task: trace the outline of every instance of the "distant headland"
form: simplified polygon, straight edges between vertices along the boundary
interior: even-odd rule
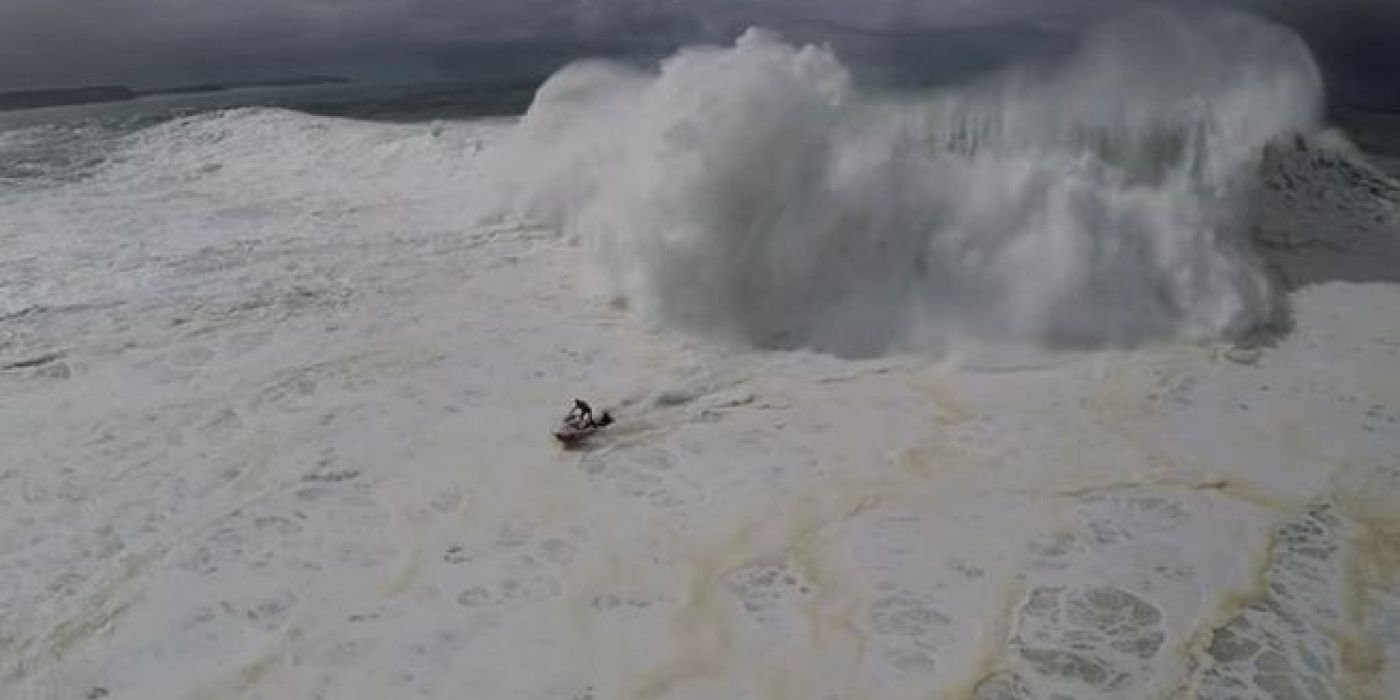
[[[335,76],[309,75],[276,79],[207,83],[147,89],[138,89],[120,85],[100,85],[64,88],[46,88],[11,91],[0,91],[0,111],[92,103],[127,101],[149,96],[208,93],[245,88],[272,87],[294,87],[351,83],[350,79]]]

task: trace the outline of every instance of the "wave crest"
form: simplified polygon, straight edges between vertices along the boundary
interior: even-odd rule
[[[1305,46],[1289,31],[1239,14],[1140,11],[1093,30],[1073,57],[1057,67],[1014,71],[987,81],[910,98],[870,95],[858,89],[837,57],[825,47],[787,45],[774,35],[751,29],[732,46],[683,49],[651,73],[604,62],[574,65],[553,77],[541,90],[511,142],[498,152],[516,188],[513,204],[531,216],[545,217],[595,250],[605,290],[659,323],[765,347],[805,347],[853,357],[900,351],[944,352],[964,342],[1044,346],[1129,346],[1167,338],[1201,339],[1239,334],[1271,318],[1274,291],[1246,245],[1261,154],[1271,140],[1316,128],[1321,102],[1321,78]]]

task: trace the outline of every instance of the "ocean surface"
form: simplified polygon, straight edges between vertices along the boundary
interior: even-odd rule
[[[1090,30],[1070,55],[913,90],[866,86],[836,52],[754,29],[729,45],[686,48],[654,65],[581,61],[536,84],[316,87],[160,97],[122,103],[0,113],[0,698],[967,698],[987,700],[1395,698],[1400,690],[1400,115],[1329,110],[1312,56],[1290,32],[1247,17],[1151,10]],[[583,450],[561,450],[549,433],[577,395],[619,418]]]

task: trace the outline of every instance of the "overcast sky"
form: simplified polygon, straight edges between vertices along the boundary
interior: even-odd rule
[[[0,0],[0,89],[103,83],[149,85],[332,72],[368,79],[448,78],[469,67],[482,48],[547,44],[553,56],[614,46],[663,48],[690,39],[728,40],[746,25],[759,24],[799,34],[818,26],[825,31],[914,31],[939,28],[1014,24],[1037,27],[1067,27],[1124,6],[1126,0]],[[1254,7],[1294,25],[1352,80],[1365,83],[1400,82],[1400,0],[1193,0],[1198,4],[1230,4]]]

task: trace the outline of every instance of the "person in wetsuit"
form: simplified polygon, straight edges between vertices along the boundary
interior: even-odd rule
[[[577,429],[586,429],[594,426],[594,421],[591,406],[585,401],[575,397],[574,403],[566,422]]]
[[[606,426],[612,423],[612,418],[607,412],[603,412],[596,420],[590,405],[585,400],[574,398],[574,405],[566,419],[566,424],[577,430],[587,430]]]

